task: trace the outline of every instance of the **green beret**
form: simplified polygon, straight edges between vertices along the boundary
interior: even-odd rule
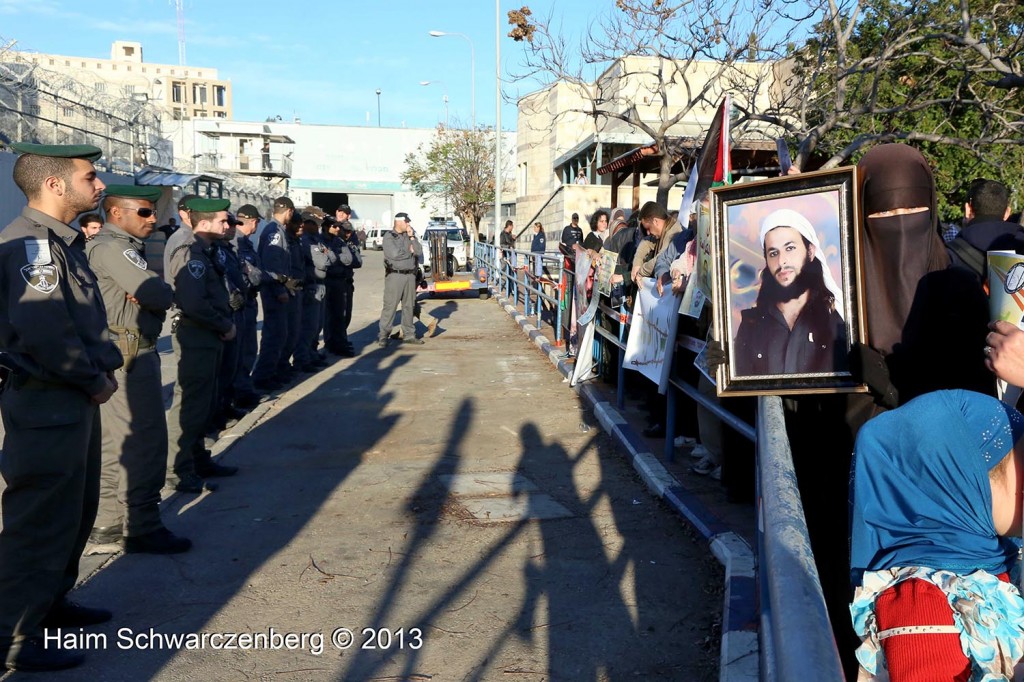
[[[79,158],[94,162],[100,159],[103,154],[101,148],[91,145],[48,145],[18,142],[11,144],[10,148],[18,153],[61,158]]]
[[[197,197],[186,202],[186,207],[189,211],[193,211],[203,213],[215,213],[221,211],[226,211],[230,205],[230,201],[226,199],[206,199]]]
[[[119,185],[107,185],[105,192],[106,196],[145,200],[156,203],[162,194],[161,188],[153,186]]]

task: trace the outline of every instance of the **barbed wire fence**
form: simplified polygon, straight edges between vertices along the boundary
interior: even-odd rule
[[[0,35],[0,149],[19,141],[47,144],[93,144],[105,152],[96,166],[102,170],[128,175],[147,166],[190,174],[195,170],[194,158],[177,157],[164,127],[181,122],[162,117],[160,105],[150,100],[148,93],[136,92],[133,85],[95,79],[81,78],[46,67],[27,56],[33,53],[15,49],[16,41]],[[253,198],[279,190],[266,180],[228,172],[217,172],[229,194]]]

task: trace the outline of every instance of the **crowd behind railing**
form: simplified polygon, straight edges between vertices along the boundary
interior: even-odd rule
[[[593,375],[615,386],[620,409],[630,393],[647,407],[651,420],[643,435],[664,440],[664,457],[671,460],[681,448],[699,456],[690,465],[691,472],[720,478],[729,501],[757,503],[761,678],[794,679],[811,670],[816,679],[984,679],[1014,679],[1013,669],[1024,654],[1024,601],[1008,580],[1017,559],[1022,514],[1020,489],[1024,488],[1024,424],[1010,397],[997,401],[997,378],[1024,384],[1024,333],[1008,322],[989,323],[985,255],[997,249],[1024,253],[1024,228],[1010,212],[1008,190],[995,181],[975,180],[966,196],[963,228],[939,227],[934,179],[926,159],[910,146],[895,144],[869,150],[858,166],[864,300],[868,324],[866,343],[853,345],[849,354],[867,390],[859,393],[718,398],[713,381],[715,367],[728,360],[707,319],[681,316],[666,393],[626,368],[624,356],[637,284],[652,275],[665,290],[685,285],[678,258],[695,232],[652,201],[628,218],[624,212],[595,212],[588,237],[619,255],[612,294],[600,296],[592,347],[581,347],[574,319],[587,305],[574,305],[574,251],[589,250],[575,220],[564,228],[558,254],[479,244],[476,256],[492,275],[492,285],[539,327],[549,326],[566,359],[594,355]],[[708,374],[697,370],[693,361],[707,339]],[[939,471],[928,468],[932,456]]]

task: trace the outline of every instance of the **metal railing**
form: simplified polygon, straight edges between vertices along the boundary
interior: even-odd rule
[[[778,396],[763,396],[758,401],[757,430],[757,461],[759,508],[758,538],[759,576],[761,599],[761,679],[769,682],[801,679],[810,675],[816,680],[843,680],[844,676],[826,608],[811,546],[793,464],[781,401]]]
[[[535,317],[537,330],[541,329],[544,323],[544,304],[547,303],[552,315],[551,324],[555,331],[555,344],[561,346],[563,313],[562,304],[566,297],[565,284],[564,259],[558,254],[541,254],[511,249],[500,249],[492,245],[477,242],[476,263],[487,269],[491,284],[499,293],[507,298],[518,311],[521,304],[525,317]]]
[[[676,408],[680,398],[687,398],[716,415],[724,424],[757,445],[757,561],[760,596],[760,678],[767,681],[800,679],[812,671],[815,680],[844,680],[843,673],[814,560],[794,469],[781,401],[778,396],[759,397],[755,427],[728,411],[714,398],[701,394],[697,387],[675,376],[670,379],[666,405],[665,459],[672,460]],[[502,260],[499,249],[487,244],[477,244],[478,262],[489,270],[492,286],[518,306],[522,300],[525,314],[529,315],[529,296],[521,297],[521,293],[541,292],[514,266],[522,256],[532,257],[536,255],[518,251],[509,252],[516,260]],[[602,299],[594,332],[616,349],[616,403],[620,409],[624,407],[625,350],[631,318],[624,304],[616,309]],[[600,363],[604,345],[594,342],[595,359]],[[559,285],[566,280],[561,261],[557,263]],[[556,323],[556,333],[561,333],[561,324]],[[549,260],[562,261],[557,254]]]

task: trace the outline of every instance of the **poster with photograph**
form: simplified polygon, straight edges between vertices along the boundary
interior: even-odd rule
[[[865,390],[853,372],[850,354],[853,345],[864,340],[854,193],[856,168],[843,168],[712,189],[712,232],[714,244],[713,289],[715,336],[723,340],[729,361],[718,368],[718,395],[767,393],[784,394]]]

